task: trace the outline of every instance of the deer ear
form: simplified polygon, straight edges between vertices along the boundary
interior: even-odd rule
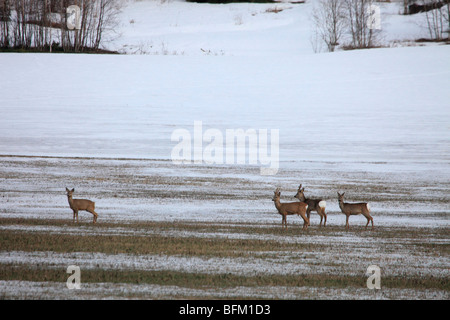
[[[65,188],[68,193],[69,191],[69,189],[67,187]]]
[[[76,190],[74,188],[70,191],[74,192]]]

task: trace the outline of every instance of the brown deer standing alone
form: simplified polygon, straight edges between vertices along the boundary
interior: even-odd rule
[[[370,215],[370,205],[367,203],[344,203],[344,197],[345,191],[343,194],[339,194],[339,192],[337,192],[339,201],[339,206],[341,210],[346,216],[346,229],[350,228],[349,227],[349,216],[351,215],[355,215],[362,214],[366,217],[367,221],[367,223],[365,227],[367,230],[367,227],[370,221],[372,224],[372,230],[373,228],[373,219]]]
[[[302,190],[302,185],[301,183],[296,194],[294,197],[298,199],[302,202],[304,202],[308,205],[307,212],[307,216],[309,221],[310,219],[310,215],[311,211],[315,211],[319,214],[320,218],[320,227],[322,226],[322,222],[324,218],[324,226],[326,226],[327,216],[325,212],[326,204],[325,200],[319,199],[307,199],[304,195],[304,187]]]
[[[306,211],[308,206],[306,203],[302,202],[283,203],[282,205],[280,202],[280,188],[277,188],[274,194],[274,198],[271,200],[275,202],[275,206],[282,217],[282,229],[284,226],[287,230],[287,215],[292,215],[296,214],[301,216],[304,220],[303,229],[307,229],[309,224],[309,220],[306,216]]]
[[[98,216],[98,215],[95,211],[95,202],[89,200],[83,199],[72,199],[73,191],[74,193],[74,188],[70,191],[66,186],[66,190],[70,207],[73,211],[73,222],[75,222],[75,216],[78,224],[78,211],[80,210],[84,210],[89,212],[93,214],[94,218],[93,219],[93,223],[96,223]]]

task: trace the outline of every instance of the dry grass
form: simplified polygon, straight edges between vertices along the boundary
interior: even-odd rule
[[[388,226],[377,223],[381,217],[393,218],[391,209],[397,206],[434,208],[429,219],[445,220],[449,183],[436,181],[421,182],[419,190],[414,180],[406,185],[402,176],[389,172],[389,182],[384,174],[361,172],[308,171],[282,172],[270,181],[252,180],[253,169],[187,166],[182,168],[194,174],[172,175],[173,166],[168,161],[133,159],[106,159],[0,156],[0,195],[3,206],[0,210],[0,256],[0,281],[11,283],[11,288],[5,288],[0,297],[8,298],[21,297],[14,281],[18,280],[37,284],[36,292],[27,293],[26,298],[39,298],[43,291],[38,287],[57,283],[63,287],[67,279],[66,264],[81,257],[88,266],[82,268],[82,281],[100,290],[92,294],[96,298],[106,297],[101,286],[110,284],[125,285],[142,284],[186,289],[167,296],[179,298],[194,297],[194,291],[209,290],[206,296],[220,298],[220,288],[227,288],[231,292],[236,288],[241,288],[234,297],[283,297],[284,288],[292,288],[289,298],[317,298],[317,288],[322,288],[322,294],[344,287],[347,298],[359,299],[362,290],[366,293],[367,267],[373,263],[381,266],[383,291],[389,298],[408,297],[448,297],[450,264],[449,257],[450,242],[448,228],[432,226]],[[365,221],[351,220],[348,233],[344,227],[345,217],[331,210],[327,211],[330,220],[325,228],[318,228],[317,213],[312,213],[312,226],[305,231],[301,231],[301,222],[298,217],[288,217],[288,231],[281,230],[281,219],[270,200],[275,186],[284,183],[283,201],[288,201],[295,193],[300,173],[306,186],[316,183],[309,194],[321,194],[330,204],[337,199],[336,190],[345,191],[349,201],[370,201],[375,209],[375,230],[364,230]],[[64,187],[76,187],[76,198],[88,197],[96,201],[100,217],[97,224],[93,226],[91,215],[80,214],[80,224],[73,224]],[[175,210],[169,218],[160,213],[168,207],[183,209],[186,202],[192,212],[181,217]],[[196,204],[206,203],[214,207],[207,215],[195,212]],[[58,289],[51,289],[46,297],[60,297]],[[125,259],[116,265],[107,265],[113,259]],[[261,288],[271,288],[268,296],[260,292]],[[145,261],[141,266],[133,267],[134,260]],[[111,297],[123,297],[119,289]],[[401,214],[416,216],[405,209]],[[165,259],[178,265],[164,264]],[[196,269],[195,263],[206,263]],[[395,290],[410,290],[405,294]],[[138,292],[135,297],[147,297]],[[158,291],[150,297],[160,297]],[[185,268],[180,262],[192,265]],[[381,211],[382,204],[388,207]]]
[[[16,252],[86,252],[112,254],[146,255],[151,254],[172,256],[263,259],[272,260],[281,259],[277,262],[281,267],[284,263],[280,257],[285,253],[300,264],[303,258],[310,258],[317,254],[342,250],[342,242],[347,246],[357,248],[366,247],[364,243],[359,244],[345,243],[352,234],[344,231],[342,227],[334,227],[311,230],[305,233],[293,228],[287,232],[273,226],[238,226],[230,224],[147,222],[107,223],[103,225],[79,224],[84,231],[83,235],[33,231],[2,230],[0,237],[3,251]],[[314,272],[314,262],[305,262],[310,264],[312,272],[303,274],[269,274],[243,275],[228,273],[198,273],[169,270],[137,270],[117,269],[111,270],[100,268],[83,270],[83,283],[116,283],[174,285],[187,288],[222,287],[246,286],[250,287],[267,286],[343,288],[347,287],[364,288],[366,279],[365,274],[356,274]],[[448,257],[449,246],[444,240],[448,237],[447,230],[436,228],[423,228],[412,231],[405,228],[380,228],[380,230],[366,232],[359,229],[352,232],[360,238],[374,240],[379,239],[396,245],[384,245],[376,249],[386,253],[395,250],[398,244],[409,246],[409,250],[418,256],[426,255]],[[64,282],[67,278],[65,271],[57,269],[53,266],[3,264],[0,273],[0,280],[45,281]],[[382,277],[383,288],[400,288],[450,290],[448,278],[431,275],[405,274],[401,275],[386,275]],[[3,227],[16,225],[69,227],[73,224],[60,220],[2,218],[0,223]],[[180,237],[163,235],[166,230],[173,234],[185,232],[206,232],[226,232],[230,234],[244,234],[256,236],[260,239],[230,239],[225,236],[216,238],[198,236],[194,237],[186,236]],[[300,237],[306,239],[324,234],[341,240],[334,243],[317,243],[280,241],[275,238],[271,240],[269,236]],[[89,235],[89,231],[101,231],[102,229],[113,228],[127,229],[137,235]],[[139,235],[142,230],[152,230],[152,236]],[[329,266],[339,266],[341,262],[329,261]],[[421,243],[422,238],[435,240]],[[411,243],[412,238],[417,240]]]
[[[102,235],[56,234],[45,232],[21,232],[4,230],[0,235],[0,240],[2,244],[2,250],[11,251],[43,251],[66,252],[99,252],[111,254],[125,253],[142,254],[186,255],[212,257],[239,257],[248,256],[252,253],[259,252],[267,252],[275,249],[279,251],[320,250],[321,244],[304,244],[300,249],[296,243],[282,243],[272,240],[259,239],[255,240],[200,237],[171,237],[158,234],[167,231],[174,233],[178,232],[181,234],[185,231],[205,232],[224,231],[224,226],[183,223],[149,222],[135,222],[133,223],[111,223],[103,224],[100,228],[116,227],[129,229],[131,233],[141,230],[150,230],[154,232],[151,237],[139,235]],[[232,226],[226,229],[232,233],[280,234],[289,235],[298,234],[298,230],[293,229],[285,233],[278,228],[239,227]],[[32,219],[0,219],[0,225],[17,224],[24,223],[28,225],[51,225],[68,226],[67,222]],[[84,223],[83,227],[95,230],[100,227]]]

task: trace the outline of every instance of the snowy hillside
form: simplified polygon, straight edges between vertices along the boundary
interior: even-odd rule
[[[153,0],[129,0],[123,9],[119,33],[121,37],[112,43],[105,44],[107,48],[121,52],[141,54],[198,55],[269,55],[282,56],[287,55],[313,53],[311,12],[316,1],[308,1],[303,4],[282,3],[276,4],[233,3],[220,5],[210,4],[187,3],[182,0],[157,1]],[[382,30],[379,44],[385,46],[393,46],[397,43],[428,36],[424,14],[409,16],[400,15],[403,9],[401,3],[377,3],[380,8]]]

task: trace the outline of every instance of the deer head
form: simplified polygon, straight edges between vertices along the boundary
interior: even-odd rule
[[[272,200],[272,201],[276,201],[280,199],[280,193],[281,195],[280,190],[280,188],[277,188],[274,192],[274,196]]]
[[[305,189],[303,188],[302,190],[302,184],[300,184],[300,185],[297,192],[294,196],[296,198],[300,200],[301,201],[305,201],[304,191]]]
[[[344,196],[345,192],[341,194],[338,192],[337,191],[339,201],[343,201],[344,200]]]

